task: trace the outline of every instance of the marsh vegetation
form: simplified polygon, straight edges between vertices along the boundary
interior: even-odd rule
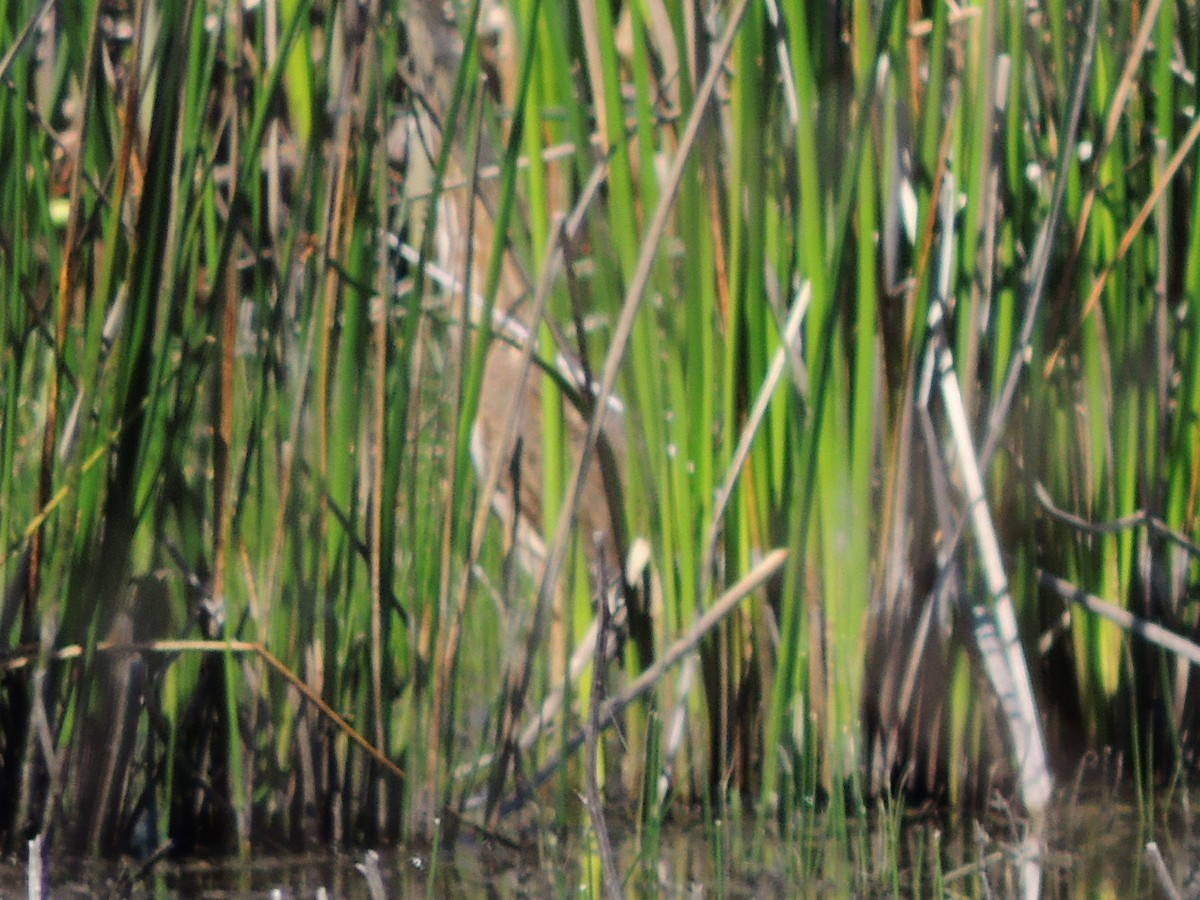
[[[1200,479],[1200,203],[1196,159],[1200,16],[1193,4],[676,2],[353,3],[275,0],[244,4],[19,1],[0,15],[0,279],[5,287],[0,339],[0,839],[12,850],[39,833],[51,849],[112,855],[428,841],[522,841],[544,828],[583,828],[608,866],[606,809],[652,832],[685,809],[714,821],[750,815],[784,835],[864,821],[893,801],[965,813],[1002,797],[1036,818],[1091,752],[1111,753],[1147,808],[1186,789],[1197,761],[1195,561]]]

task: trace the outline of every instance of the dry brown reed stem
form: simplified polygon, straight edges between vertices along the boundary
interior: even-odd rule
[[[230,507],[231,455],[234,444],[234,413],[238,316],[241,305],[240,286],[232,251],[222,257],[223,263],[215,275],[217,282],[214,294],[220,305],[219,362],[214,373],[213,393],[212,494],[213,513],[212,552],[212,590],[204,605],[202,623],[210,639],[220,637],[225,619],[230,538],[233,526],[233,512]],[[242,136],[238,128],[231,128],[228,135],[231,166],[227,191],[231,204],[238,195],[242,166]],[[222,80],[221,107],[234,123],[239,120],[242,102],[234,77],[229,73]],[[244,26],[242,8],[237,5],[231,12],[230,26],[235,47],[242,48]],[[231,234],[227,245],[231,251],[240,240]],[[168,253],[174,253],[174,241],[167,241]]]
[[[404,770],[387,757],[385,753],[360,734],[350,723],[327,703],[298,675],[270,651],[263,642],[239,640],[165,639],[145,642],[125,642],[103,641],[95,645],[94,652],[108,654],[147,653],[152,654],[211,653],[253,654],[259,657],[278,673],[339,730],[357,744],[388,772],[403,782],[405,778]],[[26,668],[42,658],[37,647],[24,646],[11,653],[0,654],[0,672],[9,672]],[[72,644],[45,654],[45,661],[69,661],[83,658],[86,652],[84,646]]]

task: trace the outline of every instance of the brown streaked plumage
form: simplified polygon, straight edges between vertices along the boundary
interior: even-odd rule
[[[488,351],[472,440],[473,459],[480,471],[514,415],[518,418],[516,446],[503,454],[507,460],[520,453],[504,474],[494,508],[512,535],[514,506],[519,506],[520,518],[515,533],[523,565],[539,578],[544,560],[543,378],[535,369],[519,392],[515,387],[521,373],[521,341],[534,330],[523,302],[530,293],[528,282],[512,254],[506,254],[496,298],[493,325],[497,333]],[[424,105],[407,126],[406,169],[410,195],[425,193],[420,185],[431,184],[463,48],[461,34],[438,2],[414,2],[408,19],[413,74]],[[472,163],[463,149],[467,136],[460,130],[449,164],[437,212],[437,231],[432,241],[434,261],[444,276],[443,288],[461,293],[470,266],[473,294],[488,270],[494,239],[495,185],[472,177]],[[625,547],[620,516],[610,514],[610,494],[617,485],[607,488],[600,464],[590,466],[577,522],[595,572],[599,567],[610,582],[620,573]],[[514,74],[504,68],[514,60],[503,30],[511,26],[496,9],[482,14],[481,41],[492,47],[490,77],[500,79],[497,95],[510,99]],[[600,453],[619,466],[625,453],[624,430],[619,416],[609,415]],[[574,461],[578,460],[587,431],[587,421],[570,402],[564,403],[565,426]],[[410,242],[421,243],[430,211],[417,208],[410,217]],[[467,316],[477,326],[483,309],[481,298],[466,298]],[[479,164],[486,167],[495,161],[487,135],[483,136]],[[560,196],[565,192],[560,182],[551,193]],[[519,495],[513,478],[519,472]]]

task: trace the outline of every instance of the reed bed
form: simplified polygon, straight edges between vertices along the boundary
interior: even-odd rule
[[[272,0],[254,4],[16,2],[0,18],[0,276],[6,289],[0,328],[0,835],[8,846],[42,833],[53,847],[118,855],[424,837],[446,848],[464,831],[517,841],[533,819],[605,837],[604,809],[630,809],[651,834],[677,804],[702,804],[715,819],[743,809],[801,824],[822,811],[843,822],[895,794],[968,808],[1002,789],[1039,812],[1055,771],[1070,771],[1086,750],[1114,747],[1146,792],[1187,783],[1197,747],[1190,641],[1200,473],[1199,199],[1195,149],[1200,20],[1193,5],[728,2],[375,4]]]

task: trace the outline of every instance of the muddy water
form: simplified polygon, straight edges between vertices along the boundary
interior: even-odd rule
[[[1100,795],[1059,804],[1050,815],[1042,843],[1027,841],[1027,825],[994,810],[985,820],[952,824],[936,818],[874,816],[872,821],[839,826],[818,818],[785,838],[749,824],[734,829],[727,823],[668,826],[659,836],[630,834],[615,840],[628,896],[695,897],[847,896],[1024,896],[1028,888],[1045,898],[1165,897],[1143,850],[1148,840],[1157,841],[1175,885],[1187,888],[1193,856],[1200,863],[1200,834],[1193,840],[1191,804],[1179,798],[1152,815],[1141,815],[1131,797]],[[366,881],[355,868],[362,855],[258,857],[250,861],[164,862],[130,888],[128,866],[56,860],[50,874],[52,897],[269,897],[277,889],[282,897],[310,897],[369,898]],[[452,857],[436,861],[423,849],[393,848],[380,853],[380,865],[388,897],[599,897],[599,861],[582,836],[559,841],[544,831],[518,850],[462,841]],[[0,865],[0,898],[27,897],[23,867]]]

